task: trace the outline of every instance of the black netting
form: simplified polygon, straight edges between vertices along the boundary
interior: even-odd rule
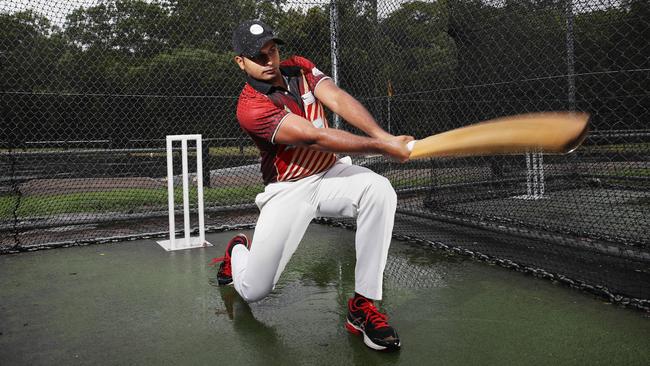
[[[650,131],[647,127],[650,101],[650,4],[643,0],[460,1],[341,0],[335,1],[99,0],[95,1],[17,0],[0,2],[0,95],[3,115],[0,142],[0,252],[166,234],[167,226],[167,177],[165,135],[202,133],[206,223],[210,229],[252,225],[258,215],[252,199],[262,188],[257,150],[237,126],[234,109],[245,78],[232,60],[230,36],[234,26],[244,19],[259,18],[274,26],[286,43],[282,55],[299,54],[312,60],[366,106],[388,132],[422,137],[499,116],[550,110],[579,110],[591,113],[591,131],[582,147],[567,157],[533,153],[517,156],[432,159],[399,164],[376,158],[355,159],[390,179],[400,196],[395,234],[517,268],[524,268],[650,309],[650,249],[648,244],[650,201]],[[180,173],[180,148],[174,147],[174,170]],[[190,171],[196,173],[194,145],[190,144]],[[180,177],[174,176],[176,200],[181,198]],[[179,209],[176,224],[180,231],[183,213]]]

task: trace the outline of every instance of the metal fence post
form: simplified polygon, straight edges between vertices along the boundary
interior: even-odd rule
[[[331,58],[332,68],[331,72],[333,81],[337,85],[339,85],[338,70],[338,47],[339,28],[338,15],[337,0],[330,0],[330,29],[331,51]],[[340,117],[336,114],[334,114],[334,128],[340,128]]]
[[[210,154],[209,152],[210,144],[209,140],[206,140],[205,145],[202,150],[202,156],[203,160],[202,169],[203,186],[209,188],[211,183],[210,180]]]
[[[567,73],[567,92],[568,106],[569,110],[576,111],[576,95],[575,72],[574,36],[574,27],[573,0],[566,0],[566,51]],[[574,177],[578,178],[578,172],[576,158],[576,154],[572,154],[569,158],[571,166],[571,172]]]
[[[567,72],[569,110],[575,110],[576,106],[576,102],[575,70],[574,45],[574,17],[573,13],[572,0],[566,0],[566,50]]]

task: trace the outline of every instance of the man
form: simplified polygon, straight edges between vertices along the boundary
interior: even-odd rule
[[[266,188],[255,199],[260,212],[252,244],[244,234],[237,235],[228,243],[225,256],[215,261],[222,261],[217,278],[221,285],[232,284],[243,299],[249,302],[260,300],[271,292],[314,217],[355,217],[357,221],[356,243],[355,294],[348,302],[347,330],[355,334],[363,334],[365,345],[377,350],[395,350],[401,348],[397,332],[388,324],[386,315],[379,312],[372,301],[382,299],[382,280],[391,238],[396,204],[396,194],[387,179],[365,168],[352,165],[349,156],[338,160],[335,153],[378,153],[399,161],[408,160],[409,151],[405,144],[414,139],[409,136],[393,136],[382,130],[363,106],[346,92],[340,89],[309,60],[296,56],[280,63],[278,45],[284,44],[265,23],[253,20],[240,24],[233,33],[233,44],[236,64],[247,74],[247,82],[238,100],[237,115],[240,126],[254,141],[261,153],[261,170]],[[364,137],[328,127],[323,105],[369,136]]]

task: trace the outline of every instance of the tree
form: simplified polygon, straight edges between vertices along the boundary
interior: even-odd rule
[[[65,47],[63,40],[56,35],[52,35],[54,29],[48,19],[29,10],[10,14],[0,14],[0,62],[3,66],[0,70],[0,84],[5,91],[44,91],[50,87],[52,76],[56,69],[56,62]]]
[[[107,2],[88,8],[80,7],[67,16],[64,33],[70,42],[84,49],[96,48],[104,52],[114,52],[127,56],[146,58],[155,54],[166,48],[168,36],[168,15],[159,2],[146,2],[142,0],[116,0]]]
[[[28,10],[11,14],[0,14],[0,74],[0,89],[4,91],[2,98],[4,119],[1,139],[9,141],[19,146],[22,141],[47,136],[46,130],[50,128],[50,124],[43,124],[48,115],[56,115],[56,110],[51,101],[51,97],[43,94],[51,91],[56,88],[53,81],[56,75],[57,67],[57,61],[65,47],[63,40],[53,32],[57,30],[52,27],[48,19]]]
[[[199,48],[212,51],[227,52],[231,51],[231,35],[235,26],[245,19],[255,18],[258,14],[256,0],[242,0],[238,1],[224,0],[167,0],[164,5],[170,15],[169,30],[170,45],[174,48]]]
[[[620,7],[599,9],[579,14],[575,18],[576,58],[576,73],[585,75],[577,79],[578,107],[598,113],[593,120],[596,129],[623,129],[630,128],[647,129],[647,121],[650,114],[646,106],[650,101],[647,95],[647,72],[642,72],[650,67],[649,51],[647,39],[650,35],[650,6],[646,1],[624,1]],[[617,124],[611,125],[614,120]]]
[[[565,8],[552,1],[511,1],[502,6],[496,6],[473,0],[464,0],[452,3],[449,33],[457,42],[459,58],[456,87],[450,97],[457,102],[457,109],[454,113],[461,116],[464,121],[478,121],[504,115],[543,110],[565,109],[568,105],[568,86],[567,77],[559,77],[567,73],[566,22]]]
[[[291,9],[285,12],[281,18],[277,19],[277,30],[279,37],[287,43],[282,48],[282,55],[286,57],[290,55],[300,55],[308,58],[314,62],[319,68],[326,72],[331,72],[330,34],[329,27],[329,16],[327,10],[322,7],[312,7],[305,11],[300,9]]]
[[[396,132],[425,136],[433,132],[448,129],[450,116],[446,90],[451,86],[455,77],[458,61],[456,42],[448,34],[449,10],[446,2],[429,3],[414,1],[403,5],[388,16],[381,24],[381,28],[388,40],[382,43],[380,51],[384,53],[380,73],[385,80],[390,80],[395,90],[395,95],[391,104],[393,125],[402,126]]]
[[[382,27],[392,43],[395,54],[392,60],[401,70],[391,70],[395,80],[395,87],[402,90],[426,90],[431,89],[432,85],[448,85],[452,79],[457,65],[457,51],[455,42],[447,33],[449,18],[449,10],[446,2],[428,3],[415,1],[405,4],[394,12],[383,22]]]

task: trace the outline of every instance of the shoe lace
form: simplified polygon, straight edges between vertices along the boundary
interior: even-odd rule
[[[229,266],[228,260],[227,262],[226,260],[226,256],[221,257],[213,258],[208,264],[209,266],[213,266],[218,263],[223,262],[225,262],[225,266]]]
[[[224,268],[229,270],[230,266],[230,261],[226,259],[228,259],[228,254],[227,252],[225,256],[213,258],[208,264],[209,266],[213,266],[218,263],[223,262],[225,262]],[[245,235],[243,239],[238,236],[232,239],[237,241],[238,244],[244,244],[245,246]],[[228,244],[231,245],[231,243]]]
[[[374,304],[368,301],[362,303],[359,307],[366,315],[366,322],[374,324],[376,329],[381,328],[387,327],[389,326],[387,322],[388,316],[378,311]]]
[[[212,266],[218,263],[223,262],[223,266],[220,268],[218,273],[221,275],[222,274],[229,276],[230,276],[231,270],[231,262],[227,259],[226,255],[222,257],[214,258],[210,261],[208,265]]]

